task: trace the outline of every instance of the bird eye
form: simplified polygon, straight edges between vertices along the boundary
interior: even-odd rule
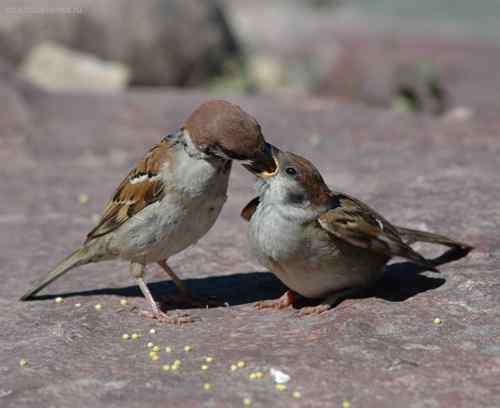
[[[297,173],[296,169],[292,167],[287,167],[285,170],[286,173],[291,176],[295,176]]]

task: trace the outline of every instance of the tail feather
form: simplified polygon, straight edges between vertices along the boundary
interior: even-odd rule
[[[399,233],[403,239],[407,244],[411,244],[417,242],[423,242],[439,244],[453,248],[459,248],[463,250],[469,252],[474,248],[472,246],[458,241],[453,240],[445,236],[433,233],[400,227],[396,227]]]
[[[432,261],[425,258],[410,247],[404,243],[400,243],[397,247],[396,251],[394,253],[398,256],[408,259],[424,267],[429,270],[436,272],[440,272],[436,268],[434,263]]]
[[[71,254],[63,260],[51,271],[41,280],[38,282],[28,291],[20,298],[21,302],[27,300],[58,278],[70,270],[76,267],[90,262],[90,257],[89,252],[87,248],[84,247],[77,250]]]
[[[470,251],[474,249],[471,245],[462,242],[456,241],[442,235],[400,227],[396,227],[402,239],[409,245],[418,242],[430,243],[437,244],[449,247],[450,249],[440,256],[434,259],[429,260],[425,259],[426,262],[431,265],[436,266],[453,261],[457,260],[466,256]]]

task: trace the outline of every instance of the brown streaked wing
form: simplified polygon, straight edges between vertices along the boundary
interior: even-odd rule
[[[343,194],[332,193],[332,208],[321,215],[318,220],[321,227],[333,235],[355,246],[373,251],[390,257],[399,256],[412,260],[429,268],[433,269],[428,261],[403,242],[396,228],[381,216],[369,207],[360,201]]]
[[[112,198],[106,206],[101,219],[97,225],[87,236],[86,242],[109,233],[117,228],[133,216],[149,205],[160,200],[163,196],[165,191],[165,187],[162,181],[154,178],[159,174],[162,165],[167,161],[172,161],[173,157],[170,148],[174,143],[164,139],[161,143],[155,146],[136,164],[135,168],[130,171],[125,179],[121,182]],[[137,182],[132,183],[133,179]]]

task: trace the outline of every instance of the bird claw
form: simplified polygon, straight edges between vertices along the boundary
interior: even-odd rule
[[[321,315],[325,313],[331,309],[331,305],[325,304],[319,304],[321,305],[314,306],[310,306],[301,308],[298,312],[298,317],[303,317],[315,315]]]
[[[264,310],[269,309],[278,310],[282,310],[288,307],[288,305],[285,305],[283,301],[282,303],[280,300],[275,300],[271,301],[262,301],[258,302],[253,306],[258,310]]]
[[[156,320],[161,323],[170,324],[180,325],[188,323],[192,323],[196,320],[190,316],[186,314],[175,316],[170,316],[165,313],[160,311],[156,312],[148,311],[142,311],[142,314],[147,318]]]
[[[294,297],[292,292],[288,291],[278,299],[274,300],[264,301],[257,302],[254,307],[259,310],[271,309],[276,310],[282,310],[287,308],[293,304]]]

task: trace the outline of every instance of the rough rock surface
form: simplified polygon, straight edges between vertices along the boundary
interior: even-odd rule
[[[439,231],[477,246],[466,259],[441,267],[442,274],[420,273],[411,263],[396,261],[370,297],[348,300],[321,317],[297,318],[296,311],[266,312],[253,310],[255,301],[279,297],[284,288],[247,255],[244,221],[239,218],[239,210],[253,195],[252,178],[237,166],[231,183],[229,201],[215,227],[199,244],[172,259],[172,266],[197,294],[215,296],[228,302],[229,307],[184,310],[198,321],[179,327],[162,325],[141,317],[138,311],[146,306],[123,263],[105,263],[77,269],[46,289],[37,301],[21,303],[16,300],[33,281],[81,243],[117,183],[136,159],[167,132],[175,129],[205,97],[191,94],[133,92],[115,96],[21,93],[12,114],[23,116],[5,138],[2,115],[0,207],[0,406],[7,407],[73,406],[142,407],[146,406],[239,407],[248,396],[256,407],[312,407],[339,406],[348,399],[353,407],[500,407],[500,280],[499,189],[500,122],[450,122],[371,110],[314,99],[230,98],[258,117],[269,140],[307,156],[317,164],[331,185],[364,199],[395,223]],[[174,286],[158,268],[151,267],[147,276],[156,297],[174,292]],[[271,366],[291,375],[287,391],[277,392],[267,372]],[[159,363],[149,360],[146,342],[173,347],[172,355],[161,351]],[[160,366],[181,359],[179,371],[167,373]],[[139,341],[120,339],[123,333],[142,333]],[[216,359],[205,372],[200,367],[206,355]],[[261,381],[247,378],[256,369],[266,373]],[[246,366],[233,372],[228,367],[242,359]],[[292,398],[293,390],[300,390],[302,399]],[[56,295],[64,297],[64,304],[54,303]],[[192,345],[192,352],[183,352],[184,345]],[[212,385],[210,392],[203,389],[204,382]],[[128,306],[119,305],[122,298],[128,299]],[[27,366],[20,367],[20,359],[27,359]],[[90,200],[78,200],[85,193]],[[100,302],[101,312],[93,307]]]
[[[154,0],[146,2],[138,2],[134,0],[106,0],[102,1],[84,0],[73,1],[53,0],[38,4],[0,0],[0,56],[15,64],[19,63],[32,47],[46,41],[53,42],[94,55],[104,60],[121,62],[132,69],[132,83],[144,85],[189,85],[198,84],[220,73],[225,59],[238,56],[238,45],[225,18],[223,10],[215,0]]]

